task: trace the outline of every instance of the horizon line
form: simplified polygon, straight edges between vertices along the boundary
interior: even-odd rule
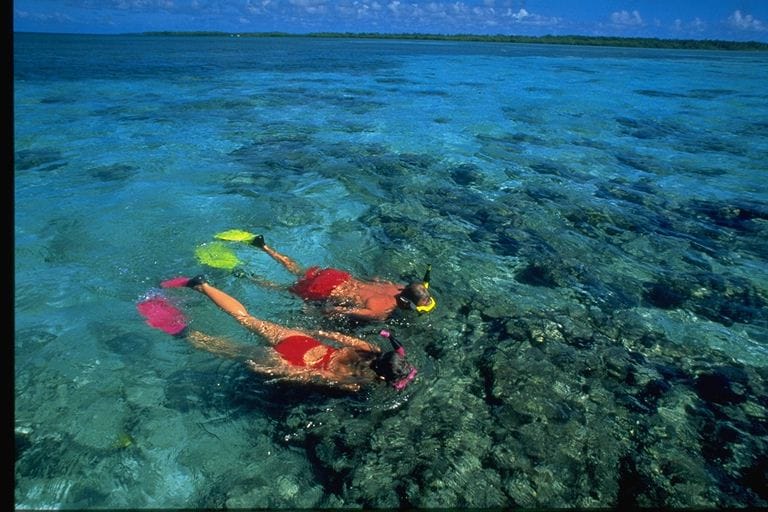
[[[556,35],[551,34],[541,35],[453,33],[391,32],[337,32],[333,31],[297,32],[275,31],[241,32],[214,30],[161,30],[115,33],[61,32],[14,30],[14,34],[86,35],[93,36],[140,36],[144,35],[175,36],[191,35],[196,36],[259,37],[329,37],[427,39],[451,40],[460,39],[481,42],[533,42],[545,40],[576,40],[571,44],[577,44],[578,42],[599,41],[605,42],[616,41],[681,44],[691,43],[702,46],[716,44],[754,47],[768,50],[768,43],[755,40],[742,41],[721,39],[698,39],[666,38],[650,36],[628,36],[584,35],[578,34]]]

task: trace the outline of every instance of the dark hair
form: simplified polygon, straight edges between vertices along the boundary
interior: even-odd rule
[[[393,383],[408,376],[413,368],[411,364],[406,361],[405,357],[394,351],[388,351],[380,356],[372,363],[371,367],[379,376],[384,378],[387,383]]]
[[[423,282],[419,282],[415,283],[408,284],[400,293],[400,296],[415,305],[419,305],[429,299],[430,295]]]

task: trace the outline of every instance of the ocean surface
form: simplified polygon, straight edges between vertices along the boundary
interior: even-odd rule
[[[768,507],[768,53],[755,53],[395,40],[13,34],[15,503],[16,509],[231,508],[725,507]],[[142,299],[161,293],[180,307],[196,329],[246,345],[264,345],[201,295],[186,289],[160,290],[162,279],[200,274],[242,301],[254,315],[288,325],[337,328],[379,343],[375,331],[386,326],[402,339],[420,374],[404,392],[374,385],[355,395],[304,389],[254,375],[241,362],[216,356],[148,326],[135,307]],[[215,234],[231,228],[263,234],[269,244],[305,265],[336,266],[363,277],[408,281],[420,278],[429,264],[437,309],[429,315],[399,314],[385,324],[332,323],[291,295],[257,286],[240,273],[205,262],[197,250],[213,246]],[[236,257],[240,271],[287,285],[292,277],[268,256],[242,242],[219,242]]]

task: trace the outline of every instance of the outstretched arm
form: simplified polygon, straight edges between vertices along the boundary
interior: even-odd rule
[[[384,321],[387,317],[387,312],[383,313],[369,308],[362,308],[334,305],[329,305],[324,308],[324,312],[328,315],[339,315],[369,321]]]
[[[275,366],[262,364],[258,363],[253,360],[247,360],[246,365],[254,372],[271,378],[267,383],[287,382],[308,385],[317,385],[330,388],[356,392],[362,388],[359,383],[343,383],[323,377],[316,370],[308,369],[298,369],[281,366]]]
[[[381,352],[381,349],[376,345],[370,343],[362,339],[358,338],[334,331],[329,331],[319,330],[315,332],[317,335],[337,342],[344,345],[374,352]]]
[[[327,306],[326,313],[333,315],[335,314],[347,316],[363,320],[374,321],[382,321],[387,319],[387,318],[397,306],[396,300],[391,296],[380,294],[380,295],[367,298],[364,304],[332,304]]]
[[[258,363],[252,359],[249,359],[245,361],[246,366],[253,371],[261,375],[278,378],[290,377],[290,380],[301,380],[307,377],[310,371],[306,369],[297,369],[279,365],[271,364]]]
[[[254,357],[257,347],[237,344],[225,338],[212,336],[196,330],[188,330],[186,337],[187,341],[197,349],[204,350],[216,355],[232,359],[240,359]]]

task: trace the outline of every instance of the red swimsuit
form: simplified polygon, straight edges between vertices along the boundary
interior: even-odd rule
[[[321,300],[329,298],[333,290],[350,279],[352,275],[343,271],[331,268],[321,269],[316,266],[309,268],[305,273],[290,289],[292,292],[306,300]]]
[[[328,365],[332,356],[338,349],[321,343],[312,337],[300,335],[294,335],[282,339],[274,348],[282,358],[284,360],[294,366],[304,366],[314,368],[328,369]]]

